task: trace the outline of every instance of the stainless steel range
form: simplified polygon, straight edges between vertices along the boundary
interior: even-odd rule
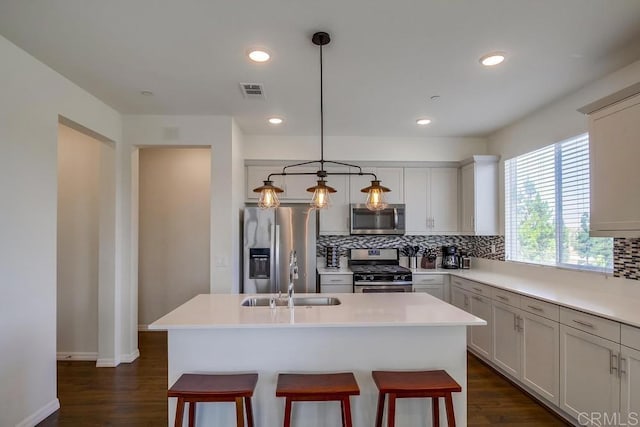
[[[412,292],[412,277],[411,270],[405,267],[399,266],[399,254],[397,249],[350,249],[349,265],[353,273],[354,289],[354,293]]]

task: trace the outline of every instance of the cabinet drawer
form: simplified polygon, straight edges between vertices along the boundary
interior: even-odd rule
[[[559,306],[554,304],[542,301],[532,298],[524,296],[520,296],[520,308],[525,311],[530,312],[554,321],[559,321],[560,317],[560,311]]]
[[[621,325],[621,344],[622,344],[628,347],[634,348],[640,350],[640,328],[636,328],[628,325]]]
[[[560,322],[564,324],[572,327],[595,335],[618,343],[620,342],[620,323],[574,310],[562,307],[560,310]]]
[[[492,288],[492,299],[516,307],[520,307],[520,300],[521,296],[517,294],[511,292],[496,288]]]
[[[491,286],[486,285],[470,280],[453,276],[451,278],[451,284],[456,285],[470,292],[489,297],[491,297]]]
[[[324,294],[325,293],[329,294],[342,293],[353,293],[353,284],[328,284],[324,283],[326,284],[321,284],[320,292]]]
[[[436,274],[413,274],[412,279],[413,284],[416,285],[424,284],[427,285],[440,285],[444,284],[444,276]]]
[[[345,284],[352,285],[353,281],[353,276],[350,274],[320,274],[320,284],[322,285],[341,284]]]

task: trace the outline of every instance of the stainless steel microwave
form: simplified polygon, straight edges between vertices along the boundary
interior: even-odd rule
[[[355,235],[405,235],[405,204],[390,204],[385,209],[377,211],[372,211],[367,208],[365,204],[350,204],[350,234]]]

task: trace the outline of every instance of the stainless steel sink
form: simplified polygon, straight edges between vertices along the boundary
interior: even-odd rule
[[[293,297],[294,306],[331,306],[340,305],[341,301],[337,298],[333,297]],[[270,297],[249,297],[242,301],[241,305],[247,307],[269,307]],[[276,306],[288,306],[288,298],[281,298],[276,300]]]

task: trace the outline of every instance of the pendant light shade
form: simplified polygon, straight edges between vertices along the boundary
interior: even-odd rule
[[[310,204],[313,208],[318,209],[323,209],[329,207],[331,203],[330,196],[331,193],[336,193],[335,189],[327,185],[323,178],[317,181],[317,185],[309,188],[305,191],[309,192],[313,192],[312,200]]]
[[[253,192],[260,193],[260,195],[258,203],[258,207],[265,209],[274,208],[278,207],[281,204],[277,195],[278,194],[284,191],[278,187],[274,186],[272,181],[266,180],[263,185],[259,187],[254,189]]]
[[[381,185],[379,180],[372,180],[370,186],[361,189],[361,192],[368,193],[366,203],[367,209],[374,211],[378,211],[386,208],[387,204],[385,201],[385,197],[384,193],[392,191],[390,189]]]

